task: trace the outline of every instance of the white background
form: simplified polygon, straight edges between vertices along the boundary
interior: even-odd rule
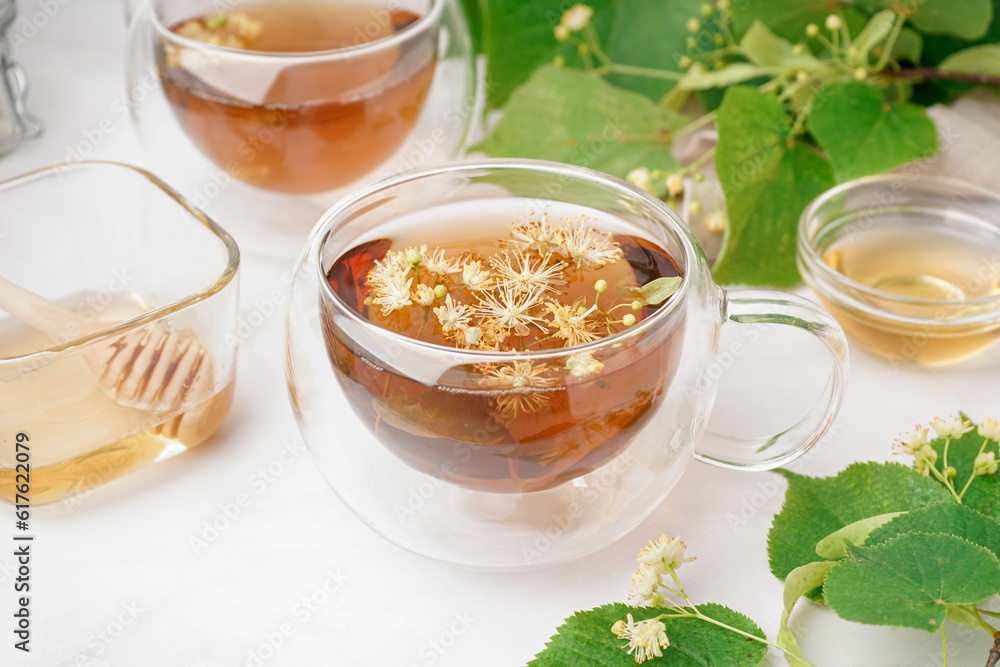
[[[34,511],[33,612],[32,654],[12,650],[12,552],[13,509],[0,506],[0,665],[162,666],[223,667],[253,665],[263,646],[264,665],[373,665],[408,666],[523,665],[538,651],[567,614],[625,598],[637,548],[662,533],[682,536],[696,560],[680,572],[694,601],[724,603],[752,617],[774,638],[780,613],[782,584],[768,572],[766,533],[783,500],[784,482],[774,474],[729,472],[694,463],[663,506],[629,536],[601,552],[570,564],[530,574],[476,574],[412,556],[383,541],[346,510],[324,483],[301,444],[285,394],[280,313],[272,315],[241,345],[235,405],[228,421],[212,443],[92,492],[78,503],[40,508]],[[147,165],[130,123],[114,111],[125,90],[123,75],[124,26],[121,0],[20,0],[21,17],[32,17],[48,4],[59,9],[16,53],[31,81],[30,107],[46,124],[45,136],[0,159],[0,179],[58,162],[82,142],[93,144],[93,156]],[[888,460],[895,435],[937,415],[964,410],[974,417],[998,416],[998,350],[948,370],[896,369],[855,349],[847,401],[828,438],[793,470],[810,475],[832,475],[854,460]],[[789,425],[804,403],[786,398],[811,394],[818,386],[796,375],[824,368],[794,355],[813,351],[804,337],[752,349],[725,386],[714,422],[720,429],[760,433]],[[826,609],[803,603],[792,620],[804,652],[819,666],[940,665],[939,636],[842,622]],[[254,255],[253,226],[218,217],[243,246],[241,315],[247,317],[284,284],[295,255]],[[981,632],[973,641],[959,628],[951,628],[952,666],[982,666],[990,643]],[[252,500],[206,548],[196,549],[192,543],[242,492]],[[771,654],[765,664],[785,664]]]

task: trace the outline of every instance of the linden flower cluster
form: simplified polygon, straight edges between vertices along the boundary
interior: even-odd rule
[[[1000,463],[994,450],[1000,442],[1000,421],[990,418],[983,419],[977,427],[961,417],[952,416],[947,418],[936,418],[930,421],[930,428],[918,425],[912,433],[902,435],[896,445],[896,454],[914,456],[914,469],[926,476],[933,476],[944,484],[959,503],[975,478],[995,475],[1000,469]],[[958,474],[957,469],[948,463],[948,456],[953,441],[960,439],[974,430],[983,440],[974,459],[972,469],[962,489],[957,491],[954,481]],[[936,448],[929,439],[929,435],[932,430],[943,444]]]
[[[568,278],[622,260],[623,252],[609,234],[595,230],[585,215],[553,224],[546,215],[511,224],[509,236],[499,241],[500,250],[490,257],[468,252],[449,258],[443,249],[429,250],[427,245],[389,252],[371,268],[366,278],[368,306],[377,306],[382,317],[391,317],[412,307],[421,308],[424,323],[437,321],[437,332],[457,348],[502,352],[521,351],[548,340],[571,348],[615,333],[615,328],[633,326],[644,303],[636,300],[614,305],[609,297],[600,297],[611,288],[604,278],[594,282],[594,298],[580,297],[568,302]],[[498,407],[503,417],[512,418],[521,412],[535,412],[547,406],[554,383],[554,367],[524,361],[498,367],[484,365],[482,385],[498,391]],[[570,355],[563,370],[573,377],[584,377],[601,372],[605,366],[588,351]],[[614,313],[619,310],[633,311],[620,316]]]

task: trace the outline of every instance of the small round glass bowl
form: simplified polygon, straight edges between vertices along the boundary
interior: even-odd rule
[[[27,494],[33,504],[54,503],[203,444],[222,424],[232,404],[235,376],[239,251],[231,236],[149,173],[116,163],[83,162],[46,168],[0,183],[0,434],[0,500],[15,503],[16,493]],[[30,464],[30,491],[23,490],[17,474]]]
[[[856,344],[870,352],[893,361],[928,365],[952,363],[972,356],[992,345],[1000,335],[1000,195],[957,180],[906,174],[890,174],[854,180],[827,191],[808,206],[800,219],[798,239],[798,266],[806,281]]]

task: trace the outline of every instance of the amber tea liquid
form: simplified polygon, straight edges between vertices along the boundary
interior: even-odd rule
[[[381,6],[347,1],[315,0],[268,0],[241,4],[239,9],[261,23],[261,35],[247,44],[247,51],[229,50],[233,54],[212,58],[184,45],[162,44],[157,47],[157,66],[168,102],[187,135],[208,158],[237,178],[260,188],[291,193],[319,192],[347,185],[383,163],[401,145],[415,124],[426,99],[435,68],[437,31],[431,29],[417,39],[350,58],[298,60],[282,66],[239,59],[237,54],[253,52],[258,54],[317,53],[352,47],[388,38],[419,20],[420,16],[404,10],[385,12]]]
[[[232,403],[234,385],[231,381],[200,403],[179,414],[153,413],[120,405],[107,396],[80,354],[32,367],[23,363],[11,368],[0,368],[0,431],[6,434],[27,433],[31,444],[30,477],[30,499],[33,504],[50,503],[81,493],[125,475],[146,464],[167,458],[202,443],[220,427]],[[50,347],[52,343],[46,336],[9,317],[0,320],[0,357],[7,358],[19,356]],[[11,436],[0,443],[0,499],[14,504],[17,484],[15,440]],[[119,295],[102,311],[101,318],[124,320],[148,310],[137,297]],[[79,303],[85,303],[87,295],[82,295]]]
[[[442,365],[437,383],[420,382],[387,365],[340,330],[328,302],[322,303],[324,334],[334,371],[354,411],[385,447],[416,469],[475,490],[510,493],[544,490],[596,469],[622,452],[645,426],[663,399],[676,369],[682,345],[683,321],[680,308],[671,313],[661,336],[641,336],[593,356],[603,363],[599,373],[576,378],[565,369],[566,360],[546,361],[552,382],[534,389],[542,399],[537,406],[511,414],[498,410],[506,392],[483,382],[484,367]],[[485,257],[499,250],[497,239],[506,235],[513,213],[525,210],[520,200],[499,199],[443,206],[398,220],[389,233],[360,243],[339,257],[328,270],[327,279],[338,299],[371,323],[442,347],[442,352],[457,351],[448,344],[438,320],[408,314],[401,321],[366,303],[365,275],[387,251],[425,244],[446,249],[448,257],[470,251]],[[594,228],[612,231],[623,252],[623,259],[596,272],[587,268],[567,270],[560,300],[571,301],[582,295],[593,298],[593,285],[598,276],[608,281],[610,288],[604,299],[660,277],[679,276],[678,264],[665,250],[619,224],[611,229],[597,217]],[[529,349],[543,351],[561,350],[560,341],[546,340],[539,333]],[[657,308],[643,307],[642,319],[652,316]],[[564,347],[567,357],[575,351]]]
[[[1000,295],[1000,235],[985,236],[943,226],[936,220],[923,221],[913,216],[901,217],[896,221],[880,220],[878,228],[853,234],[849,232],[827,249],[822,258],[830,267],[849,278],[892,295],[940,301],[938,306],[904,303],[870,297],[873,306],[898,315],[934,321],[924,325],[889,325],[883,320],[855,312],[847,313],[825,300],[823,304],[835,314],[843,327],[860,345],[881,356],[924,364],[951,362],[973,355],[996,341],[1000,332],[998,325],[949,326],[949,321],[970,316],[983,306],[963,305],[966,300]]]

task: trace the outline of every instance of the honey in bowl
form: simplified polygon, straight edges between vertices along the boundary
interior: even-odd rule
[[[204,155],[238,179],[264,189],[290,193],[320,192],[347,185],[380,165],[396,151],[415,125],[428,93],[436,64],[436,30],[422,31],[412,39],[351,55],[351,49],[387,39],[413,26],[421,17],[407,10],[377,11],[362,2],[315,0],[260,0],[243,4],[237,13],[193,17],[169,27],[182,40],[162,39],[157,48],[157,68],[169,105],[185,132]],[[211,53],[212,47],[232,50],[232,54]]]
[[[924,220],[916,212],[910,211],[894,220],[884,217],[876,229],[847,231],[822,254],[823,262],[844,276],[879,292],[864,295],[865,303],[885,315],[879,316],[845,309],[825,298],[823,303],[837,318],[843,327],[862,347],[887,358],[924,364],[951,362],[971,356],[991,345],[1000,337],[1000,323],[961,322],[996,309],[995,303],[982,302],[1000,294],[1000,235],[987,235],[941,224],[936,215]],[[910,323],[888,319],[894,316],[923,321]]]
[[[365,240],[333,261],[326,274],[332,292],[345,306],[374,325],[443,350],[482,352],[483,361],[440,368],[434,381],[412,377],[404,370],[389,367],[338,326],[329,302],[322,303],[324,337],[335,374],[356,414],[383,445],[415,469],[471,489],[507,493],[545,490],[596,469],[623,452],[656,411],[675,372],[682,346],[683,319],[674,311],[666,340],[621,335],[664,307],[680,280],[678,265],[668,253],[618,221],[614,225],[586,214],[511,216],[512,203],[496,200],[464,205],[444,205],[395,222],[392,235]],[[659,297],[647,298],[657,286],[664,288]]]

